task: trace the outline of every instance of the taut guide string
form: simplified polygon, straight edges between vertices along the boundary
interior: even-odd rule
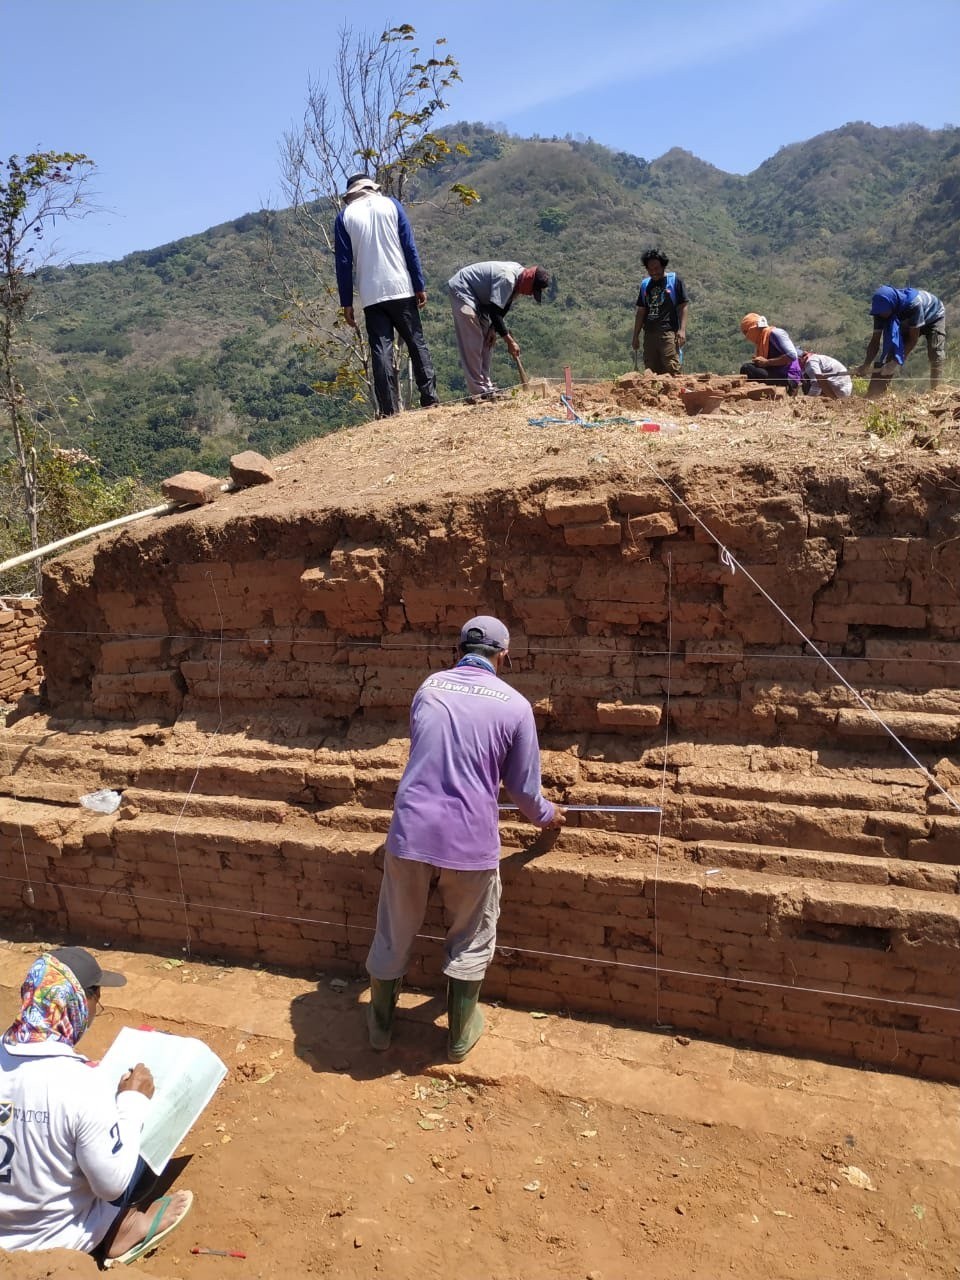
[[[658,896],[660,861],[663,833],[664,811],[666,800],[667,764],[670,740],[670,705],[672,681],[670,656],[673,647],[672,628],[672,553],[667,555],[667,663],[664,717],[665,726],[660,791],[660,809],[658,821],[655,856],[653,906],[655,978],[655,1020],[657,1025],[661,1025],[660,1006],[660,942],[658,908]]]
[[[209,579],[220,620],[219,642],[217,667],[217,687],[216,692],[218,712],[218,721],[213,733],[207,736],[206,744],[201,751],[194,774],[173,828],[172,836],[177,868],[181,905],[183,910],[186,942],[185,950],[187,955],[191,954],[192,939],[177,836],[187,806],[196,786],[204,760],[209,753],[222,728],[223,720],[221,675],[222,671],[224,619],[213,577],[209,572],[205,576]]]

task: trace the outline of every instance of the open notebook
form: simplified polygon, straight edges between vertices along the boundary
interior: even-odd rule
[[[160,1174],[178,1146],[207,1105],[227,1073],[227,1067],[207,1045],[197,1039],[156,1031],[147,1031],[123,1027],[95,1070],[106,1074],[114,1091],[123,1074],[142,1061],[154,1076],[155,1092],[147,1111],[141,1138],[140,1153],[154,1173]]]

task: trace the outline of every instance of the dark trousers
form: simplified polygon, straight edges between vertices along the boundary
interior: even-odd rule
[[[430,354],[423,335],[419,311],[413,296],[374,304],[364,309],[367,334],[370,346],[376,399],[381,416],[391,416],[399,411],[399,397],[392,364],[394,332],[398,333],[408,350],[412,363],[415,380],[420,393],[420,405],[424,407],[437,403],[435,375]]]
[[[799,388],[799,383],[792,382],[787,375],[786,368],[782,366],[759,366],[751,362],[741,366],[740,374],[745,376],[750,380],[756,380],[772,385],[786,387],[791,394],[795,393]]]
[[[151,1194],[159,1181],[159,1177],[152,1171],[141,1155],[138,1159],[137,1164],[125,1191],[117,1199],[110,1202],[123,1211],[131,1207]]]

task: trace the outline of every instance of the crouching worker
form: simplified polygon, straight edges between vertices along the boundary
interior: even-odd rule
[[[798,357],[802,372],[802,388],[805,395],[813,397],[822,396],[828,399],[838,399],[849,398],[852,394],[852,379],[846,367],[836,359],[822,354],[799,350]]]
[[[147,1105],[155,1090],[150,1071],[140,1063],[123,1077],[115,1093],[75,1048],[99,1008],[101,987],[125,985],[123,975],[103,970],[94,956],[81,948],[68,947],[43,955],[33,964],[22,986],[20,1014],[0,1040],[0,1247],[9,1250],[73,1249],[89,1253],[104,1244],[105,1265],[131,1262],[150,1250],[184,1219],[192,1203],[192,1193],[184,1191],[157,1199],[142,1212],[132,1205],[140,1175],[146,1170],[139,1156],[140,1133]]]
[[[443,971],[447,976],[448,1054],[451,1061],[461,1062],[483,1032],[483,1018],[478,1006],[481,983],[494,954],[500,902],[498,798],[501,782],[526,818],[541,828],[559,828],[565,823],[563,812],[542,796],[539,749],[533,711],[527,699],[499,678],[511,642],[506,626],[494,617],[478,616],[463,625],[459,643],[460,658],[454,668],[429,675],[417,691],[411,707],[409,760],[399,786],[388,834],[375,937],[365,964],[372,980],[368,1024],[371,1047],[384,1051],[390,1044],[395,1006],[414,940],[425,916],[432,883],[436,875],[447,918]]]
[[[740,328],[745,338],[755,346],[755,353],[751,361],[741,366],[740,373],[750,380],[765,382],[772,385],[786,387],[789,394],[795,394],[800,388],[802,373],[797,350],[786,330],[770,325],[765,316],[755,313],[749,313],[741,319]]]

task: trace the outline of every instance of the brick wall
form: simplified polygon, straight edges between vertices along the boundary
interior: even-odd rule
[[[247,527],[234,547],[228,527],[212,560],[200,528],[172,565],[158,534],[98,554],[97,577],[80,593],[69,556],[49,567],[44,598],[50,625],[40,645],[52,703],[62,714],[118,720],[165,719],[227,699],[250,706],[310,703],[332,720],[359,715],[402,721],[425,664],[444,665],[463,617],[479,608],[503,616],[512,627],[516,682],[535,704],[542,726],[580,734],[605,729],[652,742],[662,738],[669,681],[671,730],[692,736],[808,746],[829,740],[885,748],[888,736],[747,578],[747,571],[871,702],[899,737],[945,750],[957,741],[960,722],[960,537],[953,534],[955,518],[917,493],[914,510],[893,504],[886,520],[859,494],[829,492],[829,513],[819,490],[741,500],[736,512],[717,506],[711,485],[688,500],[743,566],[734,573],[705,529],[658,490],[600,489],[588,499],[549,486],[521,503],[427,512],[420,523],[391,511],[358,527],[345,515],[304,532],[304,520],[275,528],[253,559]],[[76,635],[78,610],[90,635]]]
[[[555,847],[535,853],[520,828],[505,825],[503,948],[486,990],[522,1003],[603,1012],[801,1052],[826,1053],[957,1080],[960,974],[960,815],[740,571],[734,573],[705,529],[658,485],[576,479],[440,505],[361,512],[275,512],[207,528],[208,513],[103,543],[93,559],[82,551],[47,566],[42,653],[55,722],[20,723],[5,734],[8,762],[0,802],[0,914],[70,933],[180,949],[188,921],[194,950],[306,967],[359,968],[367,947],[379,876],[377,854],[403,761],[410,697],[427,670],[447,665],[460,624],[472,612],[496,612],[512,627],[513,683],[532,701],[539,721],[548,793],[574,804],[665,804],[656,877],[656,822],[638,815],[594,815],[566,827]],[[955,797],[960,794],[960,527],[946,494],[960,490],[957,470],[931,457],[925,479],[899,464],[896,474],[690,470],[670,480],[704,521]],[[119,815],[98,819],[76,808],[77,795],[101,785],[125,792]],[[415,961],[411,981],[436,985],[439,952],[429,944]],[[19,894],[29,877],[36,900],[27,909]]]
[[[599,1012],[642,1024],[659,1023],[784,1050],[840,1057],[949,1080],[960,1080],[960,1017],[952,1011],[960,985],[960,896],[875,885],[838,885],[789,877],[771,878],[725,869],[719,875],[665,861],[656,876],[650,859],[618,861],[607,855],[576,859],[576,830],[564,833],[553,850],[541,849],[519,828],[506,827],[503,907],[497,960],[489,972],[484,992],[522,1006]],[[177,815],[139,811],[132,792],[117,818],[81,817],[59,832],[37,806],[21,808],[23,847],[32,869],[34,906],[6,909],[21,921],[42,919],[45,932],[178,951],[189,941],[193,952],[319,970],[361,973],[373,926],[380,873],[380,833],[334,826],[293,829],[265,802],[255,823],[251,811],[228,819],[229,801],[177,826]],[[419,943],[407,976],[410,984],[434,989],[441,984],[439,944]],[[23,877],[23,858],[9,821],[0,823],[6,854],[0,856],[0,874]],[[433,905],[424,932],[443,933],[442,913]]]
[[[38,664],[37,643],[42,624],[39,601],[33,598],[0,598],[0,703],[14,703],[22,694],[39,690],[43,672]]]

